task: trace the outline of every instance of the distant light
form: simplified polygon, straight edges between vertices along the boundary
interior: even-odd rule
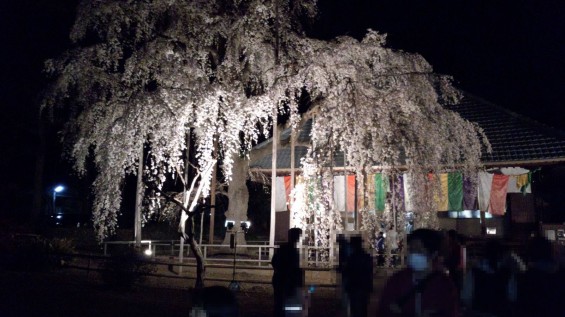
[[[64,186],[60,185],[59,185],[54,188],[54,192],[58,193],[63,191],[65,188]]]
[[[285,306],[285,311],[302,311],[302,307],[300,306]]]
[[[145,250],[144,253],[145,255],[150,256],[152,255],[152,250],[149,248]]]
[[[55,217],[58,219],[62,219],[62,215],[59,214]]]
[[[496,227],[487,227],[486,230],[487,235],[496,235],[497,229],[496,231]]]

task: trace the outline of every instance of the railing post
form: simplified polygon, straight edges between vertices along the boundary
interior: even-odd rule
[[[258,251],[258,266],[261,266],[262,252],[262,248],[260,245],[258,248],[259,253]]]

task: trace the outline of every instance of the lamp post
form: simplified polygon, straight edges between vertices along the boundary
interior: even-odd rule
[[[240,286],[239,282],[235,280],[236,259],[237,239],[237,233],[247,233],[251,225],[251,221],[241,221],[240,224],[241,231],[234,229],[235,221],[226,221],[226,226],[228,230],[232,230],[230,241],[230,247],[234,249],[233,266],[232,280],[229,285],[229,289],[233,291],[240,291]]]
[[[57,193],[59,193],[65,190],[65,187],[61,185],[58,185],[54,187],[53,192],[52,202],[53,214],[55,214],[56,210],[56,201]]]

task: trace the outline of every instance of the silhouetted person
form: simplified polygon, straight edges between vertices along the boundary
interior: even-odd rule
[[[514,304],[516,300],[516,282],[515,277],[509,267],[503,265],[503,257],[505,253],[505,249],[498,240],[492,239],[487,242],[483,249],[483,258],[467,272],[461,293],[461,298],[469,315],[501,317],[504,316],[511,316]]]
[[[304,275],[303,271],[300,267],[299,252],[297,248],[297,244],[303,231],[299,228],[291,228],[288,232],[288,242],[280,246],[276,251],[271,261],[274,270],[272,282],[274,293],[274,302],[275,316],[285,316],[285,302],[292,298],[296,298],[298,292],[300,292],[304,283]]]
[[[527,251],[527,257],[528,267],[526,272],[519,277],[518,282],[518,316],[565,316],[565,283],[563,274],[553,256],[553,247],[550,241],[542,237],[533,237],[529,243]]]
[[[351,253],[348,258],[342,274],[345,276],[342,279],[345,284],[344,287],[349,301],[350,315],[352,317],[367,317],[367,308],[370,294],[373,289],[373,266],[372,257],[362,248],[362,238],[358,236],[352,236],[350,240]]]
[[[451,280],[445,273],[434,269],[442,243],[442,235],[437,231],[430,229],[417,229],[408,236],[408,255],[407,259],[408,267],[397,272],[388,279],[381,294],[376,317],[405,316],[459,317],[459,307],[456,289]]]
[[[444,260],[444,264],[445,268],[449,271],[449,275],[459,291],[461,289],[463,276],[462,251],[462,244],[461,246],[459,235],[456,230],[451,230],[447,231],[446,242],[446,252]]]
[[[380,266],[384,266],[385,258],[385,238],[383,233],[382,231],[378,233],[375,243],[375,247],[377,252],[377,265]]]
[[[337,236],[337,242],[339,250],[339,256],[338,269],[337,267],[338,272],[342,272],[345,267],[346,263],[347,260],[351,252],[350,247],[349,241],[347,240],[345,236],[341,234]]]

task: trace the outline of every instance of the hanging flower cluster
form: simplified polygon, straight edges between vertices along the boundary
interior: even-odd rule
[[[318,257],[318,261],[325,263],[329,263],[331,241],[335,232],[342,229],[341,217],[338,211],[334,210],[333,199],[333,187],[331,183],[327,183],[327,180],[333,180],[333,178],[322,174],[327,172],[315,165],[311,157],[306,157],[301,160],[302,170],[303,174],[300,180],[291,193],[291,207],[292,223],[294,227],[301,227],[306,234],[307,238],[306,244],[308,249],[309,260]]]

